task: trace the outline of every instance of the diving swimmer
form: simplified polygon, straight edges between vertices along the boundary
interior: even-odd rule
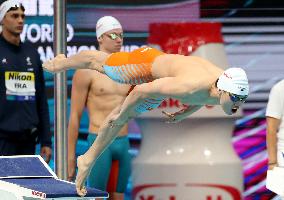
[[[229,115],[236,113],[239,108],[245,101],[249,93],[249,85],[246,73],[242,68],[231,68],[224,70],[216,66],[212,63],[202,58],[193,56],[186,56],[174,54],[167,54],[150,47],[143,47],[130,52],[118,52],[109,55],[103,52],[94,50],[84,51],[67,58],[63,55],[59,55],[43,64],[44,69],[51,72],[57,72],[73,68],[78,69],[82,68],[91,69],[107,75],[110,79],[123,84],[127,84],[136,85],[126,98],[123,103],[115,108],[104,121],[99,130],[100,133],[96,140],[86,153],[78,158],[78,172],[76,180],[77,191],[80,196],[84,196],[87,192],[84,186],[85,180],[98,157],[117,135],[118,131],[131,119],[136,117],[142,113],[157,108],[165,98],[173,98],[189,106],[174,113],[163,112],[167,117],[169,122],[175,123],[181,121],[191,114],[197,111],[205,105],[220,105],[225,113]]]

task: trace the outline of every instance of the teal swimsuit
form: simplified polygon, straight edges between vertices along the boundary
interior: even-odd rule
[[[104,191],[122,193],[126,191],[128,181],[131,171],[131,157],[128,151],[130,147],[129,140],[127,136],[123,136],[121,137],[117,137],[100,156],[97,160],[93,168],[92,169],[88,179],[88,186],[96,188]],[[118,165],[118,170],[113,170],[118,172],[113,175],[117,177],[109,177],[113,161],[117,161]],[[91,146],[95,140],[97,136],[96,134],[89,134],[88,137],[89,146]],[[110,183],[115,186],[107,189],[109,179],[115,180],[115,183]]]

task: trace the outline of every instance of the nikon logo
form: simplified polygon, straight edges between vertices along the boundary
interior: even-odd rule
[[[8,76],[8,80],[18,80],[27,81],[31,81],[32,79],[32,75],[19,73],[20,72],[10,72]]]

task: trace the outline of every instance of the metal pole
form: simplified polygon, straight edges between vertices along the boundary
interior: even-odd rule
[[[55,142],[55,171],[57,175],[60,179],[64,179],[67,180],[67,91],[66,76],[66,72],[62,72],[60,73],[56,73],[54,78],[55,82],[54,86],[55,114],[54,128],[55,132],[54,134]],[[54,0],[54,55],[62,54],[66,54],[66,0]]]

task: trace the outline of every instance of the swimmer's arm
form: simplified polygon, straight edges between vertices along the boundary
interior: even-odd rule
[[[105,62],[109,55],[107,53],[99,51],[93,50],[86,50],[78,53],[67,58],[62,54],[57,55],[56,57],[43,63],[43,68],[48,71],[52,72],[56,72],[63,71],[69,69],[89,69],[96,70],[102,73],[104,73],[103,67],[102,66]]]
[[[272,117],[267,116],[266,118],[267,122],[267,128],[266,141],[267,145],[268,161],[268,167],[269,169],[273,169],[273,167],[277,166],[277,133],[281,122],[279,119]]]
[[[78,139],[80,122],[82,114],[86,104],[88,96],[90,86],[92,83],[92,73],[90,73],[90,70],[77,70],[74,74],[72,81],[71,102],[69,120],[67,132],[68,132],[68,168],[68,180],[71,181],[74,179],[76,166],[76,146]]]
[[[157,79],[151,82],[142,84],[141,85],[137,85],[134,89],[127,97],[121,107],[121,109],[120,113],[124,115],[126,117],[127,113],[135,108],[137,104],[142,101],[146,98],[159,98],[176,97],[190,92],[190,87],[186,87],[186,84],[181,80],[174,77],[165,77],[167,78],[163,78]]]
[[[197,88],[192,84],[195,84],[185,79],[174,77],[167,77],[163,78],[157,79],[152,82],[143,84],[139,87],[139,92],[146,95],[151,96],[161,96],[177,98],[191,93],[194,92],[194,88]]]

